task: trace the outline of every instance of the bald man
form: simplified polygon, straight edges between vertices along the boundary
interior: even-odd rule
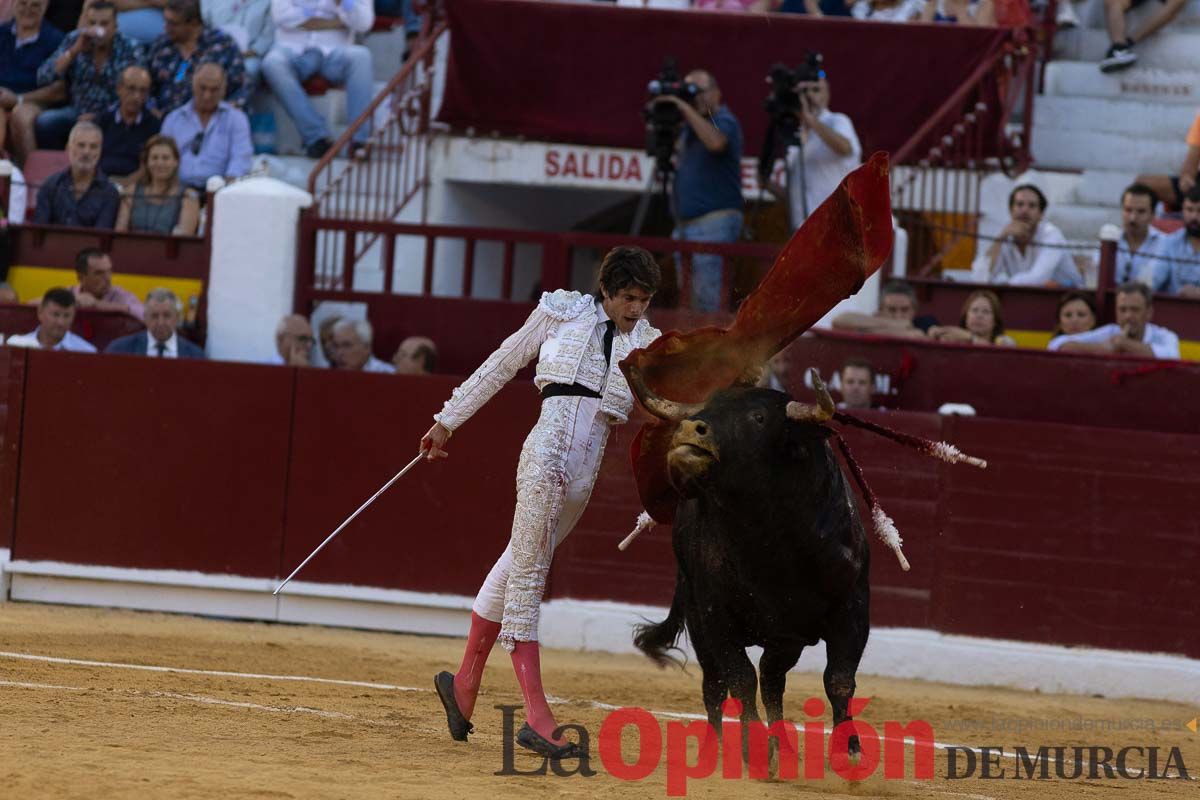
[[[314,341],[313,331],[309,322],[303,315],[289,314],[282,318],[276,327],[276,352],[268,362],[279,365],[302,366],[311,366]]]
[[[398,374],[419,375],[432,373],[436,367],[437,355],[437,348],[433,341],[427,337],[417,336],[410,336],[402,341],[392,359],[392,364]]]
[[[217,63],[209,62],[197,67],[193,76],[193,96],[191,101],[169,113],[163,122],[161,133],[174,139],[181,153],[180,177],[183,183],[203,191],[210,177],[221,176],[228,179],[245,175],[249,172],[253,152],[249,123],[245,113],[224,101],[226,82],[224,70]]]
[[[103,134],[101,169],[110,176],[129,176],[137,170],[140,164],[141,151],[146,141],[160,131],[160,119],[145,108],[152,88],[150,73],[141,65],[131,65],[122,72],[117,85],[118,103],[95,119]]]

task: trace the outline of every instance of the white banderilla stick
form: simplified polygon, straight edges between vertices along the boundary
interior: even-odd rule
[[[363,511],[426,456],[423,450],[344,521],[274,590],[273,595],[278,595],[285,585],[293,579],[304,567],[313,558]]]

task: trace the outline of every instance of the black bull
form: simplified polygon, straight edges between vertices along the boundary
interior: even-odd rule
[[[783,699],[787,672],[796,664],[804,648],[824,639],[828,655],[823,684],[832,707],[834,725],[847,720],[857,669],[869,635],[869,545],[853,494],[827,439],[831,432],[817,421],[795,419],[785,394],[767,389],[728,389],[715,393],[701,409],[684,409],[651,396],[647,407],[659,416],[670,405],[683,417],[672,439],[668,461],[671,483],[680,496],[673,528],[673,547],[678,567],[674,598],[666,620],[638,627],[635,646],[663,665],[685,626],[703,672],[702,692],[709,722],[720,731],[721,705],[728,694],[742,703],[742,721],[759,720],[755,693],[759,680],[768,725],[784,718]],[[762,647],[758,676],[744,648],[754,645]],[[850,738],[849,753],[859,752],[858,737]],[[822,390],[823,405],[833,406]]]

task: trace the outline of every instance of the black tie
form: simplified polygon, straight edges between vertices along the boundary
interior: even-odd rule
[[[165,356],[166,347],[165,343],[160,341],[156,341],[155,345],[157,352],[157,356],[161,358]]]
[[[606,364],[610,364],[615,324],[613,320],[610,319],[605,322],[606,329],[603,339],[603,347]]]

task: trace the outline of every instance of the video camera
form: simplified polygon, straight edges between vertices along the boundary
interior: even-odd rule
[[[694,102],[700,90],[695,84],[680,79],[677,72],[675,58],[666,57],[659,75],[648,83],[647,90],[652,103],[642,111],[646,124],[646,153],[655,159],[657,172],[665,176],[674,169],[671,161],[683,119],[680,110],[675,104],[661,101],[663,97],[677,97],[690,104]]]
[[[780,62],[772,66],[767,78],[771,91],[764,103],[764,107],[778,133],[786,140],[790,139],[799,127],[798,115],[805,109],[805,99],[798,89],[799,85],[818,81],[825,77],[822,54],[814,51],[808,51],[804,61],[793,70]]]
[[[769,122],[759,158],[758,171],[760,181],[765,182],[781,144],[785,149],[788,144],[801,143],[797,135],[800,125],[800,115],[806,109],[807,97],[799,90],[802,84],[813,83],[826,77],[822,55],[815,51],[807,51],[804,61],[793,70],[780,63],[773,64],[767,76],[770,92],[763,105],[769,116]]]

